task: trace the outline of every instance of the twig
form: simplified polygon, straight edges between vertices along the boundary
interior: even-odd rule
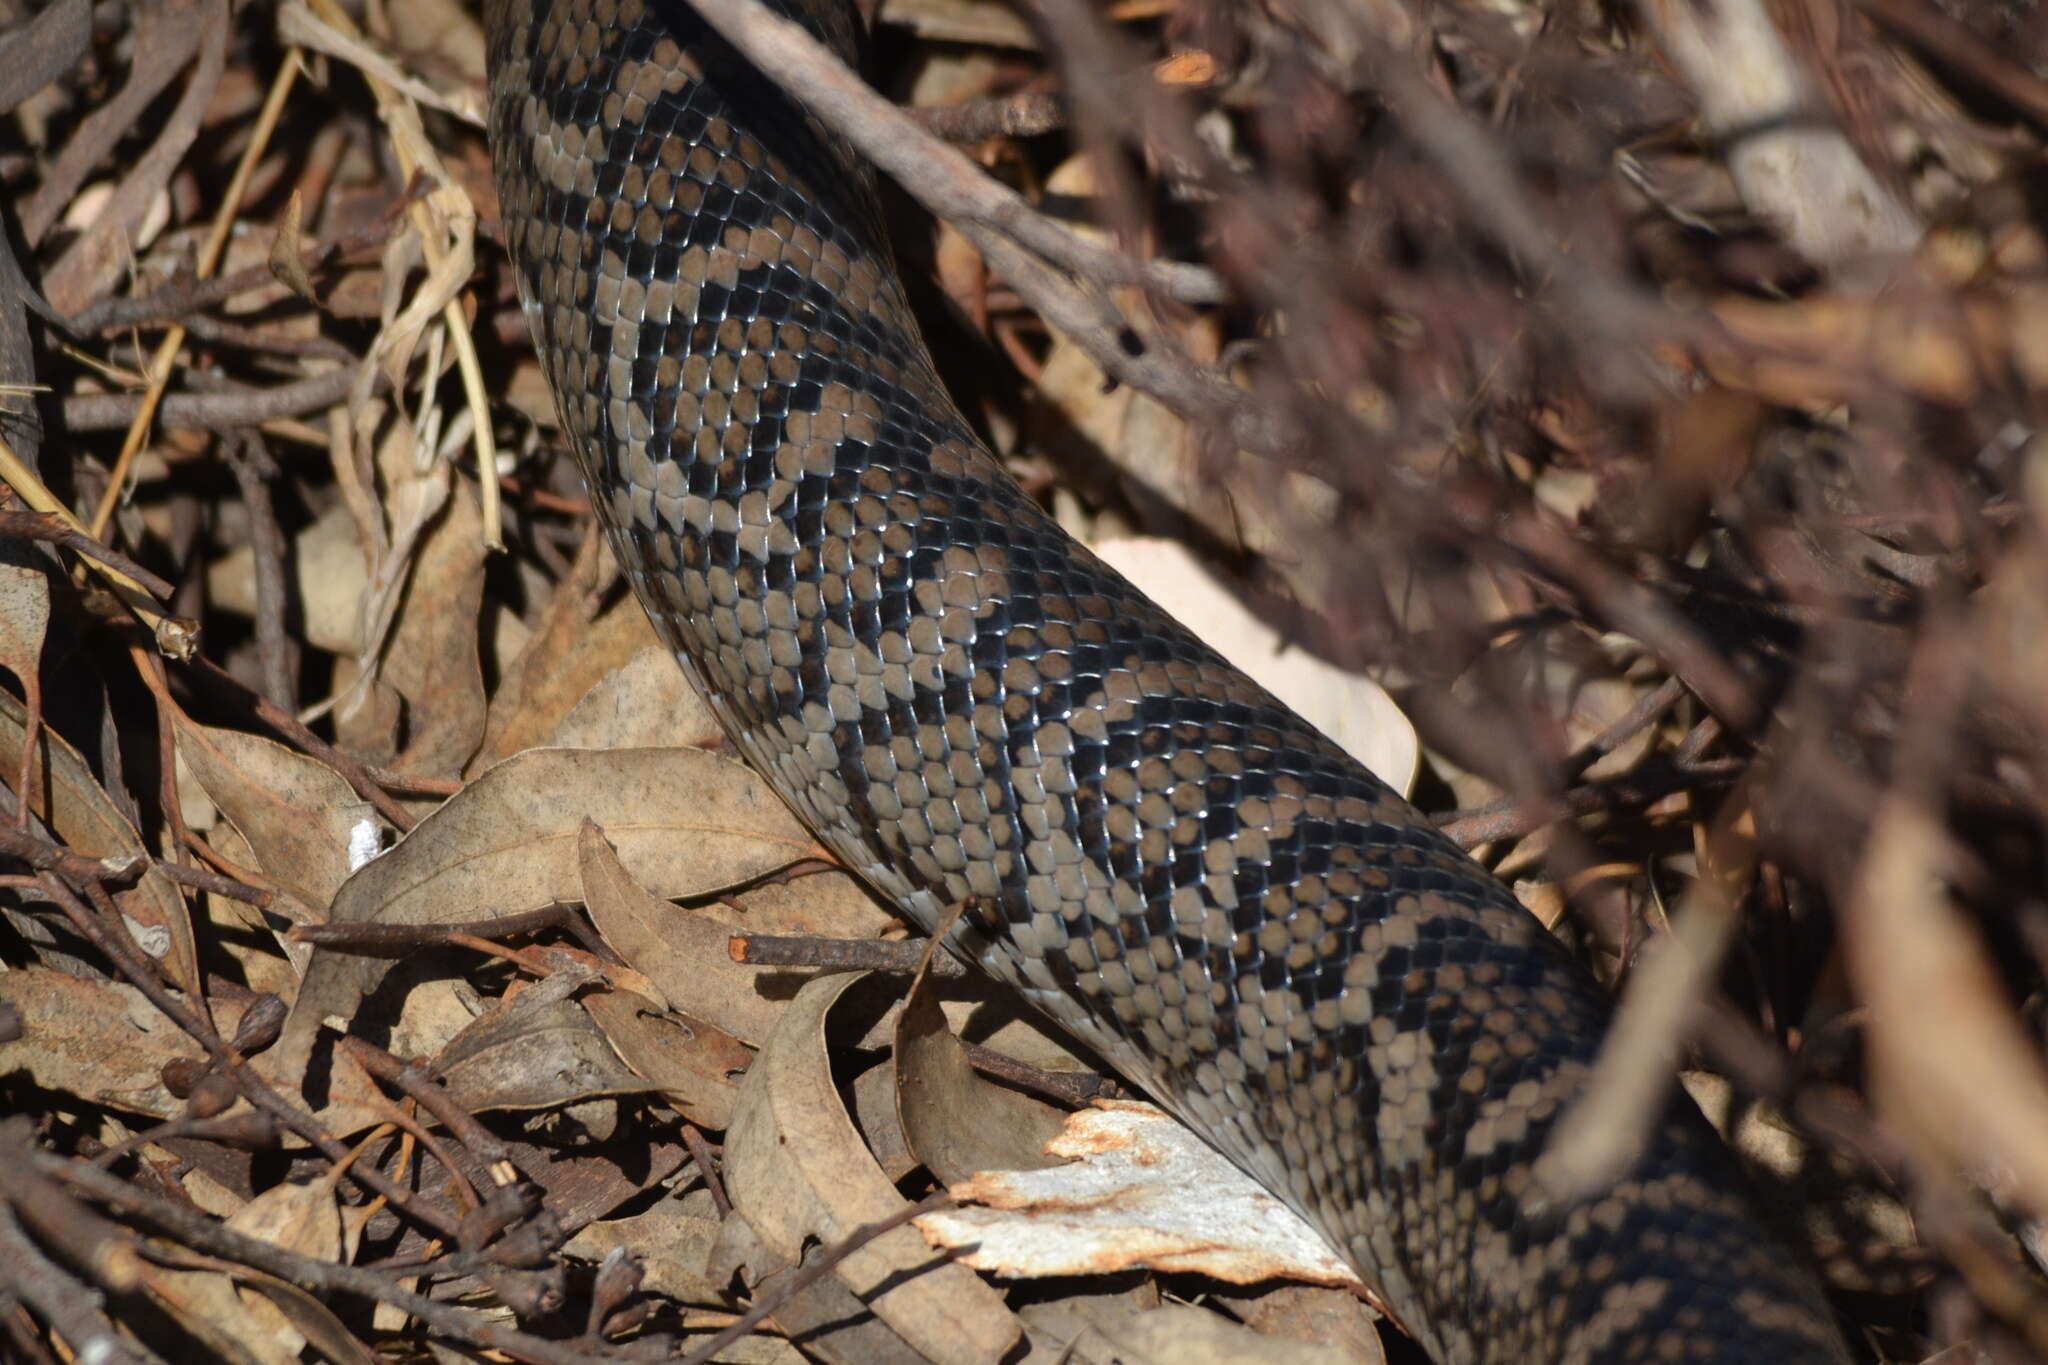
[[[0,1279],[63,1338],[71,1359],[101,1362],[105,1365],[140,1365],[142,1358],[131,1352],[104,1312],[104,1296],[96,1289],[79,1282],[45,1257],[25,1233],[11,1206],[10,1180],[0,1175],[0,1192],[10,1196],[0,1199]],[[65,1227],[63,1241],[69,1250],[81,1251]]]
[[[287,935],[292,941],[316,944],[324,948],[373,955],[406,956],[422,948],[448,944],[463,939],[529,935],[570,926],[579,916],[576,909],[559,902],[535,910],[449,924],[400,924],[369,921],[295,925]]]
[[[751,934],[735,934],[728,943],[732,960],[749,965],[815,968],[834,971],[867,970],[908,974],[917,970],[925,952],[926,940],[849,939]],[[967,970],[949,955],[940,954],[932,960],[931,973],[942,978],[966,977]]]
[[[235,387],[216,392],[165,394],[156,413],[165,426],[223,432],[323,410],[346,398],[356,377],[354,369],[345,368],[265,388]],[[62,408],[65,425],[75,432],[121,429],[130,425],[142,409],[148,396],[139,394],[78,395],[65,399]],[[388,382],[380,376],[376,387],[385,388]]]
[[[538,1365],[586,1365],[593,1358],[587,1349],[566,1346],[498,1325],[483,1316],[403,1290],[388,1276],[374,1271],[300,1255],[229,1228],[207,1216],[147,1194],[130,1183],[108,1173],[21,1148],[5,1154],[10,1162],[25,1162],[43,1178],[60,1182],[123,1216],[142,1221],[184,1246],[265,1272],[321,1295],[343,1295],[391,1305],[450,1338]],[[436,1262],[436,1272],[446,1277],[487,1273],[491,1263],[475,1253],[459,1253]]]
[[[0,510],[0,537],[28,539],[61,545],[122,574],[160,601],[167,601],[176,593],[173,586],[124,554],[65,521],[61,515],[49,512]]]

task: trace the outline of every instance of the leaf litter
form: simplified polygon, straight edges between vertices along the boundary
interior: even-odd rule
[[[984,983],[829,966],[849,943],[913,953],[909,928],[832,861],[730,750],[631,600],[574,474],[495,244],[474,12],[446,0],[369,8],[366,36],[338,4],[101,6],[0,4],[13,227],[0,253],[0,899],[0,1256],[16,1339],[65,1357],[355,1361],[429,1352],[535,1361],[1375,1360],[1387,1332],[1286,1214],[1157,1111],[1092,1095],[1096,1062]],[[2038,1126],[2048,1092],[2041,1042],[2048,458],[2039,440],[2048,249],[2032,197],[2048,103],[2008,53],[2039,50],[2039,18],[2009,7],[1874,0],[1810,33],[1755,8],[1279,7],[1257,22],[1207,0],[1125,0],[1093,28],[1048,5],[1043,30],[984,0],[888,0],[881,88],[943,96],[982,165],[1049,213],[1088,220],[1096,248],[1207,264],[1184,297],[1058,266],[1131,330],[1104,338],[989,264],[978,238],[919,220],[898,238],[949,378],[1018,476],[1071,528],[1478,850],[1603,978],[1682,981],[1697,998],[1634,1011],[1695,1068],[1684,1077],[1834,1285],[1866,1359],[2048,1353]],[[1757,843],[1724,893],[1740,924],[1684,933],[1737,813]],[[1216,381],[1265,424],[1194,406],[1174,364]],[[1670,1078],[1638,1057],[1612,1065],[1622,1091]],[[751,963],[753,940],[795,942],[796,962]],[[1787,134],[1759,99],[1804,101]]]

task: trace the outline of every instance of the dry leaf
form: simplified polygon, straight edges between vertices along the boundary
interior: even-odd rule
[[[738,918],[720,905],[685,909],[653,896],[631,878],[596,825],[585,823],[579,839],[583,898],[597,927],[624,961],[642,973],[661,993],[664,1004],[679,1009],[757,1047],[771,1034],[794,990],[815,973],[734,963],[728,946]]]
[[[660,1091],[664,1099],[694,1126],[711,1131],[722,1131],[729,1125],[739,1089],[730,1077],[745,1070],[753,1058],[752,1051],[731,1035],[689,1015],[662,1009],[658,1004],[630,991],[617,990],[591,995],[583,1005],[625,1065]]]
[[[1052,1106],[978,1075],[950,1028],[933,989],[934,978],[920,976],[896,1021],[894,1048],[897,1111],[908,1148],[942,1184],[950,1185],[981,1171],[1034,1169],[1061,1164],[1061,1159],[1047,1154],[1046,1145],[1061,1132],[1065,1116]]]
[[[748,1072],[725,1144],[727,1189],[735,1208],[775,1254],[795,1264],[810,1238],[833,1244],[859,1227],[899,1213],[906,1203],[869,1154],[845,1113],[826,1053],[826,1017],[834,1004],[861,976],[823,977],[804,987]],[[1021,1327],[997,1294],[966,1269],[934,1256],[914,1230],[898,1227],[845,1257],[833,1273],[886,1324],[937,1365],[985,1365],[1005,1358],[1021,1336]]]
[[[207,1348],[212,1359],[225,1365],[299,1365],[304,1339],[295,1329],[287,1328],[280,1336],[278,1319],[259,1317],[237,1292],[234,1279],[217,1271],[176,1269],[139,1259],[140,1287],[152,1302]]]
[[[559,585],[517,659],[501,679],[489,709],[484,742],[470,765],[471,776],[523,749],[546,743],[578,704],[613,673],[650,649],[666,653],[642,609],[629,596],[607,592],[615,574],[609,553],[592,551],[579,559],[574,573]],[[688,732],[663,741],[664,745],[692,743],[697,736]]]
[[[720,1221],[711,1208],[708,1194],[700,1188],[681,1198],[666,1200],[650,1209],[624,1218],[589,1223],[565,1244],[566,1253],[595,1262],[614,1250],[628,1250],[640,1258],[644,1273],[643,1292],[665,1295],[687,1305],[724,1306],[730,1298],[723,1283],[714,1280],[707,1269],[712,1248],[720,1233]]]
[[[341,1259],[345,1242],[340,1208],[331,1180],[320,1179],[301,1184],[283,1182],[262,1192],[225,1220],[226,1227],[311,1259],[337,1263]],[[304,1346],[307,1337],[297,1324],[300,1314],[286,1312],[268,1290],[244,1286],[240,1291],[244,1309],[253,1321],[267,1326],[270,1338],[291,1349]],[[338,1337],[349,1340],[345,1331]]]
[[[438,924],[535,909],[583,894],[577,850],[580,825],[588,818],[602,825],[636,878],[662,895],[703,895],[753,879],[817,851],[810,837],[754,773],[741,765],[692,748],[613,751],[530,750],[494,768],[427,817],[400,844],[353,875],[336,896],[329,918],[344,923]],[[330,1014],[348,1017],[389,967],[388,961],[323,951],[315,953],[277,1051],[301,1069],[308,1062],[316,1030]]]
[[[165,1120],[183,1111],[183,1103],[163,1087],[162,1068],[175,1058],[194,1062],[204,1055],[198,1044],[152,1006],[139,990],[125,983],[92,981],[54,970],[29,968],[0,973],[0,997],[20,1013],[22,1034],[15,1042],[0,1042],[0,1072],[23,1071],[36,1086],[128,1112]]]
[[[108,796],[82,757],[61,737],[45,726],[38,734],[38,775],[33,787],[43,804],[33,811],[71,851],[87,857],[131,861],[145,869],[132,887],[115,892],[114,898],[138,947],[163,964],[181,988],[195,992],[199,977],[197,952],[185,903],[176,886],[151,863],[140,836]],[[21,703],[8,693],[0,692],[0,773],[19,773],[26,736],[26,713]]]
[[[644,649],[598,681],[575,705],[548,740],[552,746],[600,748],[655,746],[717,747],[725,735],[722,726],[666,648],[659,645]]]
[[[310,907],[325,908],[349,874],[349,850],[355,832],[374,812],[337,773],[315,759],[260,736],[198,724],[180,715],[177,730],[178,754],[213,801],[242,834],[254,854],[257,868]]]
[[[448,1041],[436,1057],[435,1067],[455,1101],[472,1112],[555,1108],[597,1097],[645,1093],[651,1086],[622,1062],[579,1001],[567,997],[596,976],[590,971],[560,971],[505,998]]]
[[[49,582],[45,570],[32,563],[0,562],[0,665],[12,671],[29,687],[36,686],[44,639],[49,621]]]
[[[1189,1305],[1171,1304],[1098,1328],[1109,1340],[1117,1360],[1127,1365],[1363,1365],[1359,1358],[1334,1348],[1271,1337],[1231,1323],[1213,1313]]]

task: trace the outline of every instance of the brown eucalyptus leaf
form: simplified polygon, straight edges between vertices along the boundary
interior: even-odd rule
[[[412,720],[412,741],[394,762],[401,771],[439,778],[458,777],[484,738],[487,708],[478,639],[486,551],[483,523],[476,497],[466,483],[458,481],[449,493],[446,507],[425,531],[404,586],[393,628],[382,657],[381,678],[405,697]]]
[[[803,1289],[778,1307],[773,1317],[776,1327],[790,1338],[802,1341],[805,1353],[834,1365],[928,1365],[928,1358],[907,1343],[838,1278],[830,1275],[811,1280]],[[756,1294],[774,1293],[783,1282],[806,1271],[807,1267],[785,1266],[766,1274],[755,1286]],[[813,1244],[806,1248],[805,1261],[812,1264],[827,1251],[822,1245]]]
[[[233,1278],[218,1271],[175,1269],[138,1258],[139,1287],[157,1307],[205,1346],[209,1358],[224,1365],[298,1365],[305,1340],[295,1329],[286,1328],[280,1336],[278,1320],[260,1318],[238,1294]]]
[[[242,1301],[252,1307],[257,1296],[291,1325],[292,1329],[321,1355],[338,1365],[380,1365],[382,1358],[371,1350],[320,1300],[300,1286],[238,1266],[237,1279]]]
[[[928,974],[918,980],[897,1019],[894,1044],[897,1109],[908,1148],[941,1183],[949,1185],[983,1171],[1031,1169],[1061,1164],[1062,1159],[1048,1155],[1045,1147],[1061,1130],[1065,1117],[1057,1108],[978,1075],[949,1026]]]
[[[195,943],[185,903],[176,886],[151,863],[140,836],[102,788],[83,758],[61,737],[45,727],[38,732],[37,764],[41,767],[34,787],[42,804],[33,811],[71,851],[92,858],[124,857],[139,861],[146,869],[133,885],[114,894],[115,902],[128,922],[131,934],[144,951],[166,966],[174,982],[194,993],[199,978]],[[26,712],[19,700],[0,691],[0,773],[18,773],[26,739]]]
[[[127,983],[88,980],[55,970],[29,968],[0,974],[0,998],[20,1013],[21,1036],[13,1042],[0,1042],[0,1073],[21,1072],[36,1086],[123,1111],[163,1120],[183,1111],[183,1102],[164,1089],[161,1069],[172,1060],[197,1061],[203,1058],[202,1048]]]
[[[365,820],[375,820],[373,811],[338,774],[319,761],[261,736],[202,725],[180,716],[177,729],[178,754],[214,802],[246,839],[260,870],[309,906],[325,907],[349,874],[349,849],[353,836]]]
[[[861,976],[851,975],[816,979],[802,989],[748,1072],[725,1144],[725,1182],[734,1207],[778,1256],[796,1263],[810,1237],[832,1245],[862,1226],[895,1215],[905,1207],[904,1200],[864,1147],[835,1088],[826,1051],[826,1020],[832,1006]],[[833,1272],[894,1331],[937,1365],[985,1365],[1007,1357],[1023,1331],[998,1294],[971,1272],[931,1253],[915,1230],[898,1227],[849,1254]]]
[[[47,574],[39,566],[0,562],[0,663],[30,685],[36,679],[49,618],[49,587]]]
[[[644,652],[663,649],[646,616],[628,594],[606,605],[605,574],[584,574],[580,570],[558,588],[543,612],[541,622],[501,680],[490,704],[483,745],[469,767],[472,776],[520,750],[545,744],[581,700],[611,674]],[[685,737],[663,742],[690,742]]]
[[[739,1089],[730,1077],[747,1069],[754,1052],[731,1035],[699,1019],[671,1011],[627,990],[597,993],[583,1001],[585,1009],[627,1067],[660,1090],[665,1100],[688,1120],[702,1129],[721,1132],[729,1125]]]
[[[724,1283],[713,1279],[708,1269],[711,1250],[720,1233],[721,1223],[711,1209],[692,1210],[685,1201],[666,1200],[652,1208],[627,1217],[590,1223],[577,1232],[563,1247],[567,1255],[597,1261],[616,1248],[631,1251],[640,1258],[644,1274],[642,1292],[664,1295],[688,1306],[725,1307],[730,1301]]]
[[[438,1057],[436,1068],[455,1101],[473,1112],[554,1108],[596,1097],[647,1092],[650,1084],[625,1066],[579,1001],[558,997],[543,984],[499,1004],[450,1041]]]
[[[597,826],[586,823],[578,837],[584,900],[597,927],[624,961],[646,976],[668,1005],[681,1009],[756,1047],[766,1040],[796,987],[813,974],[734,963],[728,947],[732,934],[743,927],[739,917],[717,904],[685,909],[650,894],[630,876]],[[773,995],[764,992],[763,986],[780,987]]]
[[[656,645],[641,650],[624,664],[605,675],[582,696],[554,732],[549,742],[556,746],[610,748],[656,745],[682,745],[715,748],[723,738],[723,727],[664,646]]]
[[[893,1183],[899,1182],[922,1164],[909,1147],[898,1109],[895,1058],[890,1055],[858,1075],[847,1088],[852,1117],[876,1163]]]
[[[297,995],[303,967],[313,951],[312,945],[292,940],[280,932],[280,921],[291,925],[319,922],[322,916],[288,887],[277,885],[267,906],[259,907],[227,895],[207,893],[201,899],[202,918],[210,943],[234,962],[243,983],[253,991],[268,992],[287,1002]],[[254,869],[261,861],[234,823],[223,820],[205,833],[213,850],[231,865]],[[193,789],[201,801],[211,802],[194,783]]]
[[[1308,1343],[1336,1350],[1355,1365],[1385,1365],[1385,1352],[1378,1324],[1379,1315],[1358,1296],[1345,1290],[1300,1284],[1282,1283],[1243,1288],[1219,1284],[1213,1297],[1249,1328],[1274,1337]]]
[[[301,1184],[284,1182],[262,1192],[226,1219],[226,1227],[292,1252],[321,1261],[339,1262],[344,1244],[341,1210],[331,1181],[321,1179]],[[242,1285],[240,1293],[245,1313],[268,1328],[271,1338],[288,1346],[306,1344],[306,1335],[298,1325],[302,1314],[287,1311],[270,1292]]]
[[[808,1358],[815,1339],[818,1355],[836,1365],[870,1365],[870,1360],[897,1360],[896,1353],[910,1349],[838,1281],[827,1275],[799,1288],[771,1320],[788,1336],[803,1336]],[[738,1279],[754,1287],[754,1294],[770,1292],[783,1283],[794,1268],[761,1241],[743,1217],[726,1217],[709,1251],[708,1270],[722,1284]],[[757,1333],[734,1346],[762,1345],[779,1339]],[[913,1360],[925,1359],[912,1352]]]
[[[763,782],[744,765],[693,749],[530,750],[498,765],[432,813],[395,847],[351,876],[334,899],[330,921],[433,924],[528,911],[583,895],[577,841],[586,818],[605,828],[624,865],[657,896],[704,895],[748,881],[817,851],[815,843]],[[322,1021],[332,1014],[348,1018],[389,968],[389,961],[322,950],[314,955],[277,1051],[303,1070]]]
[[[905,922],[879,900],[856,878],[837,867],[747,888],[736,897],[745,911],[731,920],[735,931],[783,935],[803,935],[833,938],[872,938]]]

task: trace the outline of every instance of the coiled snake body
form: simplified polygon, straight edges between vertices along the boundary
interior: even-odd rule
[[[601,515],[644,606],[746,755],[845,862],[928,928],[950,903],[977,898],[955,946],[1093,1047],[1321,1229],[1435,1357],[1447,1361],[1839,1361],[1846,1357],[1812,1278],[1758,1229],[1716,1140],[1687,1104],[1676,1105],[1631,1175],[1575,1207],[1550,1208],[1530,1174],[1553,1123],[1580,1090],[1608,1015],[1601,992],[1502,887],[1354,760],[1227,663],[1059,529],[982,447],[934,374],[881,235],[869,171],[677,0],[489,0],[491,127],[503,219],[541,358]],[[845,52],[856,20],[840,0],[803,0],[783,8]]]

